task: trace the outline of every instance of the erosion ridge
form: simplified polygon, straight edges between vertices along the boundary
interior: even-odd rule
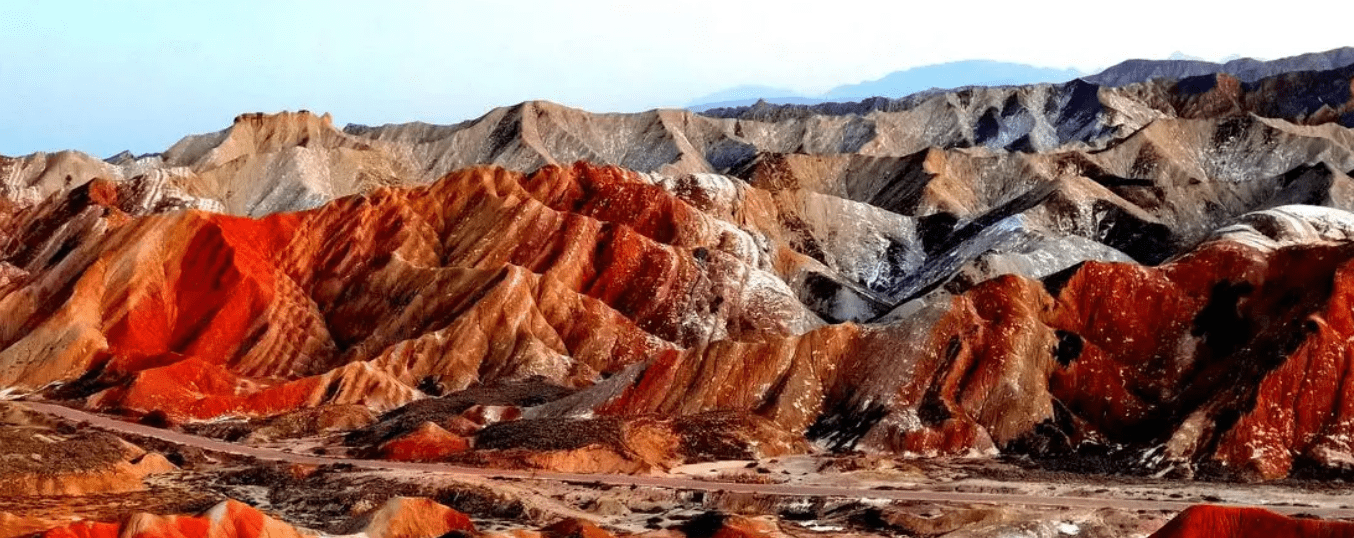
[[[1349,249],[1326,239],[1304,240],[1302,225],[1327,231],[1352,222],[1347,213],[1281,205],[1248,221],[1158,267],[1099,260],[1053,268],[1042,282],[1013,274],[935,289],[870,322],[824,325],[822,285],[870,287],[849,277],[837,256],[887,263],[892,249],[843,253],[805,222],[803,206],[774,202],[771,193],[716,177],[667,178],[581,164],[524,175],[495,168],[467,169],[426,187],[378,190],[303,212],[256,220],[186,211],[131,218],[117,208],[113,191],[96,181],[72,192],[67,201],[20,212],[22,250],[3,299],[18,322],[4,337],[0,373],[11,390],[47,389],[96,409],[163,414],[177,422],[232,416],[264,418],[308,407],[359,403],[378,412],[475,385],[531,379],[584,390],[529,409],[527,417],[676,417],[720,410],[768,420],[769,429],[732,425],[733,431],[801,435],[834,448],[925,454],[997,453],[1036,445],[1039,454],[1091,443],[1164,452],[1142,462],[1143,467],[1212,465],[1265,478],[1285,477],[1297,462],[1338,470],[1350,451],[1339,428],[1347,420],[1332,386],[1330,402],[1284,400],[1296,386],[1329,381],[1310,372],[1349,368],[1339,358],[1352,327],[1340,319]],[[649,463],[671,461],[675,432],[664,427],[647,434],[650,453],[620,450]],[[501,416],[459,427],[467,436]],[[827,196],[837,210],[865,206]],[[793,447],[774,434],[762,446]],[[44,242],[23,240],[61,229]]]

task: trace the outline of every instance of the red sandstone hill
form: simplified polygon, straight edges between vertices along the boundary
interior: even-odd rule
[[[1290,518],[1263,509],[1229,508],[1202,505],[1191,507],[1166,524],[1163,528],[1152,534],[1150,538],[1221,537],[1245,538],[1250,537],[1334,538],[1354,537],[1354,523]]]
[[[581,166],[571,170],[549,168],[531,176],[490,169],[466,170],[427,188],[383,191],[336,202],[318,210],[254,220],[188,211],[131,218],[116,205],[117,190],[97,181],[77,190],[64,202],[20,210],[5,261],[11,276],[0,296],[11,321],[0,334],[0,382],[20,391],[83,378],[79,389],[95,407],[140,411],[165,410],[178,419],[267,414],[327,403],[363,403],[379,411],[419,398],[419,384],[454,391],[474,383],[538,376],[577,387],[657,352],[711,340],[761,338],[798,333],[821,324],[776,273],[792,274],[811,261],[781,245],[770,252],[757,251],[741,230],[703,214],[667,192],[619,170]]]
[[[568,415],[585,409],[604,414],[685,414],[716,408],[742,410],[768,417],[790,431],[803,431],[842,447],[927,454],[1027,447],[1029,443],[1164,445],[1155,462],[1206,462],[1249,476],[1285,477],[1297,462],[1340,470],[1352,453],[1346,429],[1354,418],[1344,404],[1349,336],[1354,333],[1346,307],[1353,250],[1348,245],[1302,245],[1268,252],[1226,241],[1210,243],[1186,256],[1157,268],[1090,262],[1042,284],[1011,276],[990,280],[955,298],[928,302],[905,317],[874,326],[838,325],[783,339],[756,343],[719,342],[662,355],[582,392],[533,410],[528,416]]]
[[[630,421],[730,412],[765,422],[725,422],[709,431],[784,451],[805,437],[835,447],[929,454],[1058,449],[1088,443],[1160,449],[1136,465],[1214,466],[1259,478],[1285,477],[1296,465],[1341,470],[1354,452],[1345,432],[1354,416],[1343,404],[1346,343],[1354,328],[1344,312],[1350,247],[1268,224],[1251,236],[1211,241],[1159,267],[1090,261],[1043,280],[1003,275],[955,295],[932,293],[870,323],[825,325],[798,282],[806,266],[851,281],[805,253],[803,239],[828,222],[806,220],[814,211],[745,187],[720,191],[717,183],[656,184],[629,171],[580,165],[524,175],[488,167],[462,171],[424,188],[384,189],[300,213],[280,213],[258,220],[187,211],[133,217],[120,210],[115,186],[92,182],[59,201],[16,211],[5,263],[10,275],[0,295],[10,321],[0,332],[0,381],[6,387],[83,400],[88,407],[140,415],[158,410],[175,422],[228,417],[267,417],[318,406],[356,403],[383,412],[432,395],[531,378],[582,391],[528,410],[527,417],[615,416]],[[419,435],[385,447],[399,457],[450,457],[463,449],[424,451],[416,439],[476,434],[489,420],[441,415],[392,429],[368,441],[386,443],[409,432]],[[617,435],[617,457],[649,465],[670,463],[681,426],[624,426]],[[1336,214],[1297,214],[1288,225],[1337,226]],[[495,450],[513,449],[516,437],[498,432]],[[815,224],[783,227],[787,214]],[[557,449],[586,448],[585,435]]]

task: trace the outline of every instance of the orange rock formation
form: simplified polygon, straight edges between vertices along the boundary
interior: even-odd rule
[[[1340,359],[1354,325],[1343,317],[1350,249],[1320,242],[1268,248],[1227,240],[1212,241],[1158,268],[1092,261],[1041,282],[1010,275],[986,281],[956,296],[931,294],[871,323],[826,325],[806,304],[805,287],[792,287],[808,269],[852,281],[833,244],[807,249],[824,207],[853,208],[792,189],[772,193],[711,178],[655,179],[618,169],[579,164],[525,175],[494,168],[465,169],[426,187],[378,190],[298,213],[278,213],[259,220],[190,211],[132,217],[118,206],[121,190],[93,181],[60,200],[12,211],[1,304],[14,322],[0,327],[0,385],[23,391],[58,384],[57,394],[83,399],[92,408],[139,414],[161,411],[173,421],[270,416],[331,404],[359,404],[379,413],[429,395],[532,376],[586,391],[528,412],[535,418],[584,414],[673,417],[730,410],[769,421],[763,442],[790,447],[779,435],[803,435],[831,446],[926,454],[986,453],[1024,445],[1040,425],[1055,424],[1069,443],[1161,445],[1168,464],[1216,464],[1247,476],[1279,478],[1301,464],[1336,469],[1353,460],[1337,375],[1349,367]],[[390,458],[440,459],[463,449],[460,443],[427,430],[387,447]],[[1295,399],[1314,390],[1329,397]]]

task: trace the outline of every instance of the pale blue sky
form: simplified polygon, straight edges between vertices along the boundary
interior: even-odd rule
[[[531,99],[546,99],[595,111],[631,111],[684,104],[701,95],[741,84],[763,84],[815,95],[837,85],[875,79],[898,69],[956,60],[981,58],[1092,71],[1131,57],[1163,58],[1177,50],[1211,60],[1234,54],[1271,58],[1341,47],[1341,31],[1313,27],[1321,12],[1285,2],[1283,20],[1302,20],[1301,24],[1275,25],[1272,16],[1155,0],[1131,3],[970,1],[941,2],[685,0],[681,2],[541,1],[126,1],[8,1],[0,5],[0,155],[19,155],[41,150],[76,149],[104,157],[126,148],[138,153],[162,151],[183,135],[220,130],[239,112],[306,109],[333,113],[337,124],[421,121],[452,123],[476,117],[492,108]],[[1114,12],[1098,12],[1096,5],[1113,6]]]

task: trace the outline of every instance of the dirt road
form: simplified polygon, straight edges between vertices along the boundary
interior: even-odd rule
[[[122,421],[52,404],[33,402],[21,402],[36,411],[79,422],[87,422],[99,429],[153,438],[180,445],[273,461],[315,465],[348,464],[361,469],[419,471],[450,476],[536,480],[691,490],[765,494],[770,495],[902,500],[948,503],[981,503],[1082,508],[1111,508],[1121,510],[1158,510],[1179,511],[1195,503],[1178,500],[1130,499],[1112,496],[1113,490],[1098,496],[1079,496],[945,491],[927,489],[927,485],[911,485],[900,488],[880,489],[844,487],[832,485],[773,484],[747,484],[699,480],[681,477],[558,473],[554,472],[488,469],[432,463],[414,463],[312,456],[259,447],[246,446]],[[1282,513],[1302,513],[1331,518],[1354,518],[1354,497],[1317,496],[1326,502],[1297,504],[1220,502],[1214,504],[1237,506],[1259,506]],[[1043,490],[1042,484],[1019,483],[1024,491]],[[1303,498],[1309,501],[1314,495],[1304,493]]]

